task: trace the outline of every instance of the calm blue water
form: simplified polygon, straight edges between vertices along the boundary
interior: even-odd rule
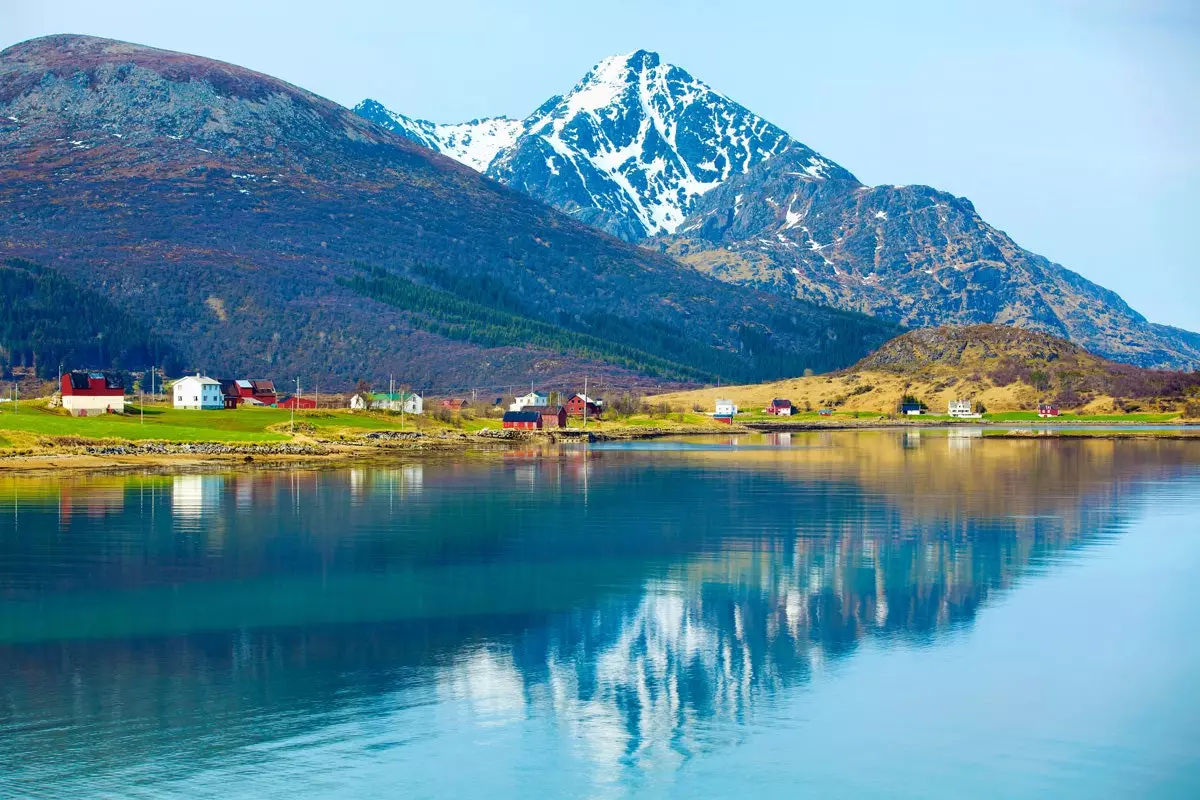
[[[1200,442],[988,441],[964,431],[870,431],[791,434],[428,458],[350,469],[0,479],[0,797],[70,798],[627,797],[1200,797]]]

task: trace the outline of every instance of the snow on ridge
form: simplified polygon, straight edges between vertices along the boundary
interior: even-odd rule
[[[503,116],[477,119],[462,123],[444,124],[409,117],[389,109],[374,101],[366,100],[354,108],[357,113],[428,148],[444,154],[480,172],[484,171],[500,151],[512,145],[523,130],[523,123]]]

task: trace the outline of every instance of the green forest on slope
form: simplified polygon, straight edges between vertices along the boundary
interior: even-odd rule
[[[58,273],[24,259],[10,258],[0,263],[0,372],[7,373],[14,367],[35,367],[38,377],[54,378],[61,363],[67,369],[126,369],[160,364],[172,369],[176,360],[174,351],[158,339],[133,315],[113,305],[107,298],[77,285]]]

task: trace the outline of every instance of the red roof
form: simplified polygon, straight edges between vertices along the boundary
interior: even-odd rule
[[[118,374],[95,371],[74,371],[61,375],[61,394],[65,396],[123,397],[125,393],[123,381]]]

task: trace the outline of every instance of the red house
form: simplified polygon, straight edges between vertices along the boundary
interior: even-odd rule
[[[273,406],[277,404],[278,398],[273,382],[268,380],[220,379],[221,386],[226,408],[234,408],[240,405],[258,405]]]
[[[602,414],[604,406],[603,400],[591,398],[585,395],[575,394],[567,401],[566,409],[568,416],[582,418],[585,411],[588,418],[600,418]]]
[[[768,414],[783,416],[791,416],[793,413],[793,407],[790,400],[777,398],[772,400],[770,404],[765,410]]]
[[[567,411],[562,405],[557,406],[551,406],[531,407],[531,410],[537,411],[540,415],[541,419],[541,428],[565,427],[567,420]]]
[[[536,430],[542,428],[542,416],[540,412],[535,410],[523,410],[521,411],[510,411],[505,413],[502,420],[503,428],[509,429]]]
[[[123,413],[125,392],[122,378],[118,374],[95,371],[72,371],[61,376],[60,381],[62,406],[75,416],[91,416],[107,413]]]
[[[440,401],[440,406],[451,411],[458,412],[469,406],[469,402],[465,399],[453,398],[448,399],[444,399]]]
[[[1039,404],[1037,413],[1040,418],[1055,417],[1060,416],[1060,411],[1058,407],[1052,404]]]
[[[278,403],[276,407],[287,409],[317,409],[316,400],[311,398],[298,397],[293,395]]]

